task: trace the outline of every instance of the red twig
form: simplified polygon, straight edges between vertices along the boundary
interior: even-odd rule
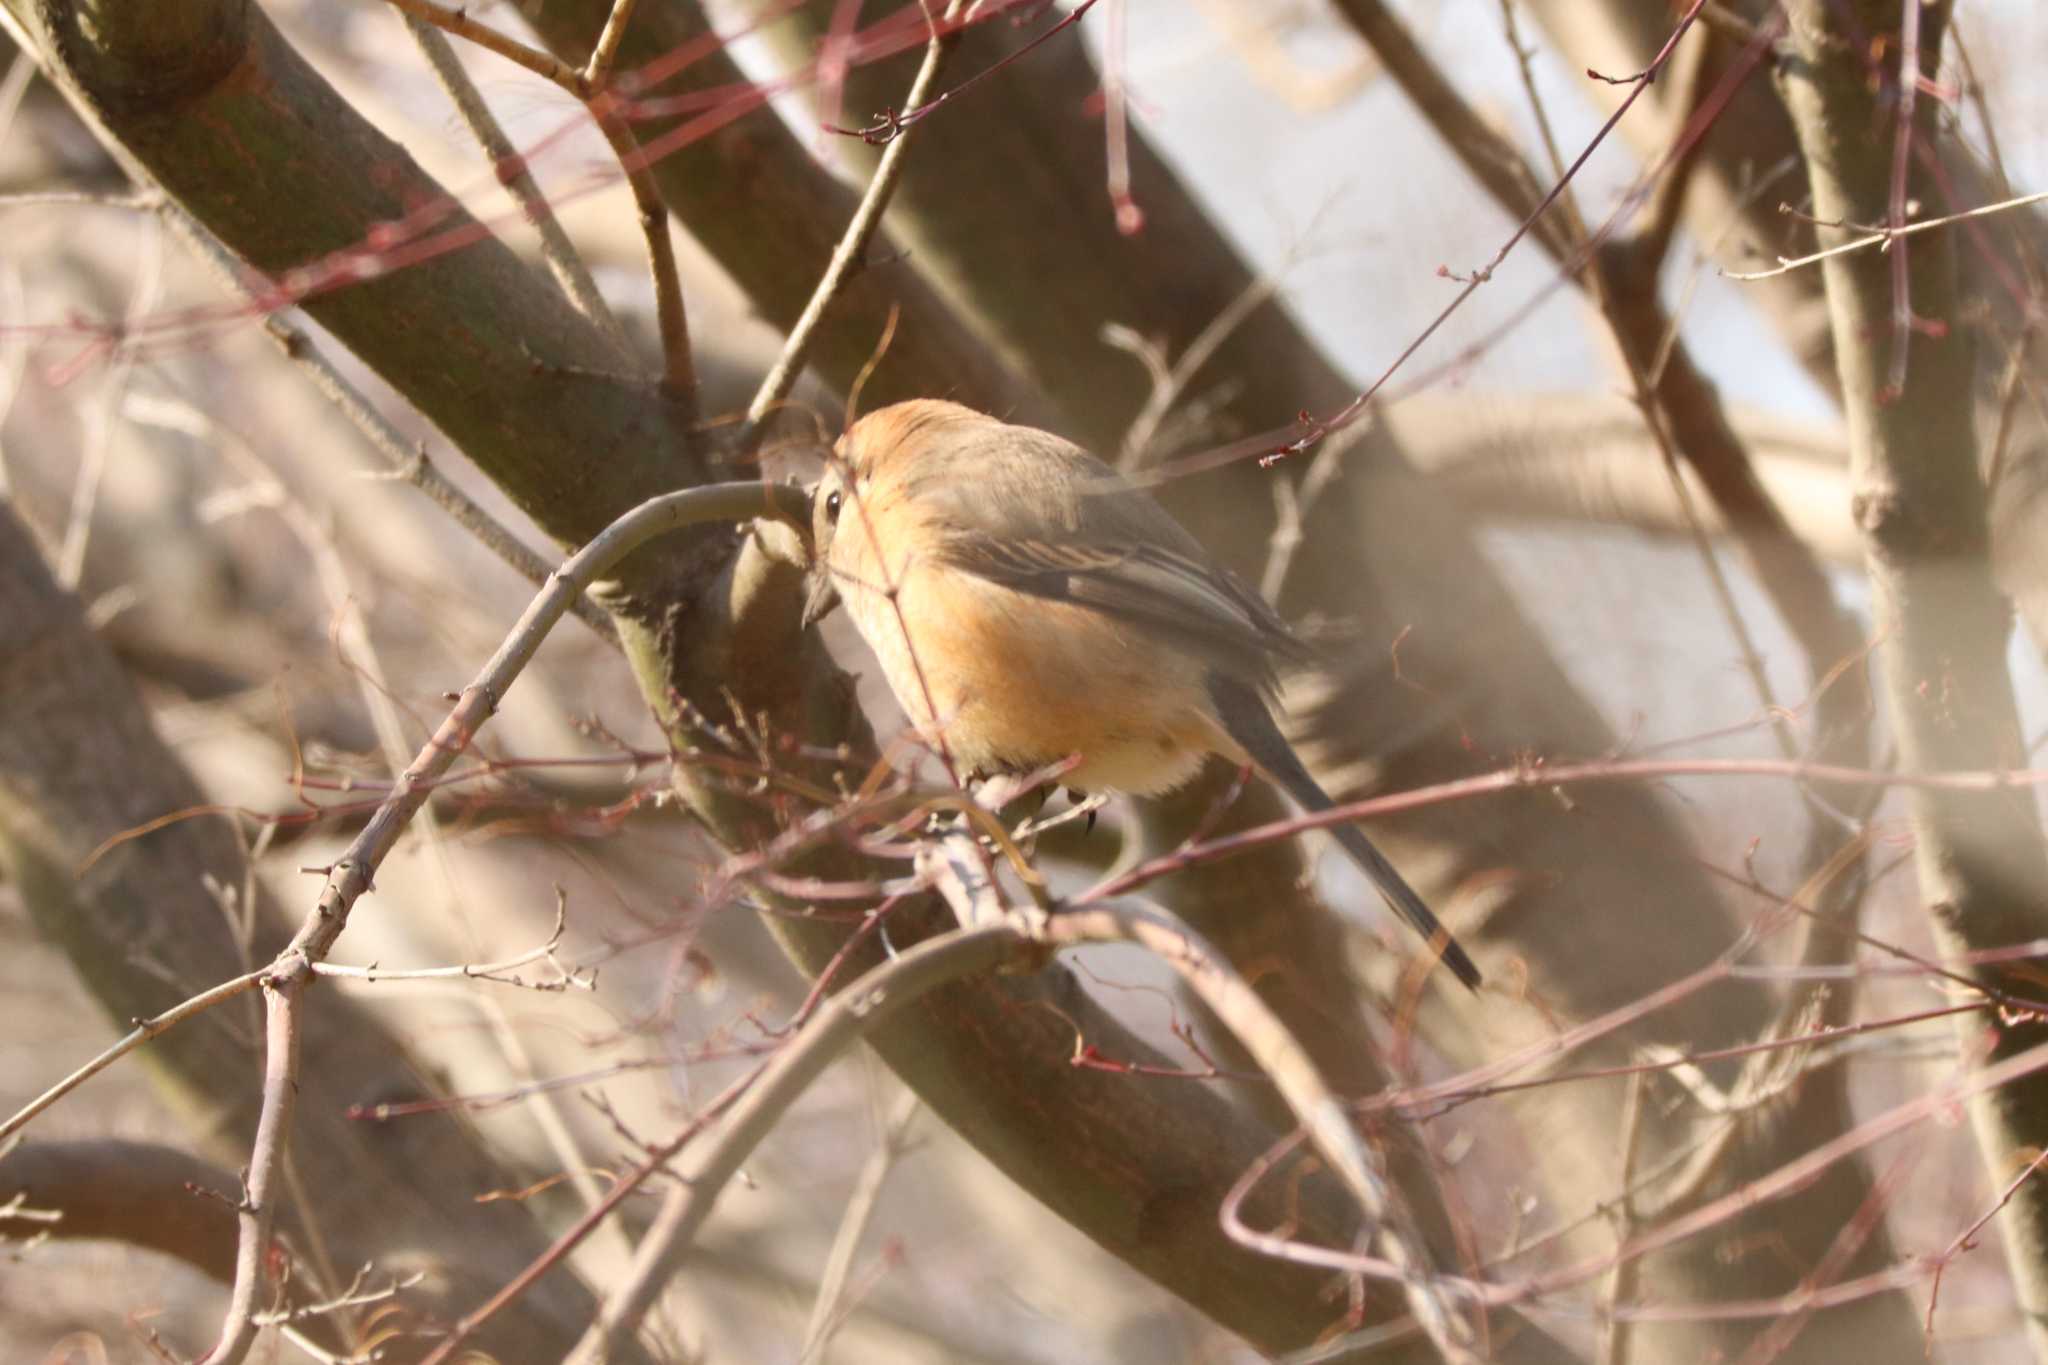
[[[1264,453],[1259,462],[1266,467],[1307,451],[1329,435],[1350,425],[1389,381],[1481,286],[1490,281],[1495,271],[1559,199],[1582,168],[1654,80],[1676,46],[1695,21],[1706,0],[1694,0],[1648,68],[1624,80],[1614,80],[1589,70],[1587,75],[1616,84],[1630,83],[1634,86],[1532,212],[1524,218],[1487,263],[1467,276],[1456,276],[1445,267],[1438,268],[1443,277],[1462,280],[1463,288],[1437,316],[1402,350],[1373,383],[1333,415],[1318,420],[1304,411],[1296,421],[1304,429],[1293,439]],[[1590,240],[1565,273],[1573,273],[1611,229],[1614,218]]]
[[[1919,74],[1920,2],[1910,0],[1901,6],[1902,21],[1900,62],[1897,83],[1897,109],[1886,225],[1895,232],[1906,225],[1909,207],[1907,197],[1909,165],[1914,137],[1913,123]],[[1892,313],[1893,341],[1885,397],[1894,400],[1904,394],[1914,319],[1908,264],[1908,244],[1896,236],[1887,243],[1893,287]]]
[[[825,125],[825,131],[858,138],[871,145],[882,145],[894,140],[908,127],[928,116],[953,99],[965,93],[1008,65],[1021,59],[1062,31],[1078,22],[1098,0],[1083,0],[1076,8],[1033,40],[989,67],[923,103],[902,112],[884,110],[867,126],[857,129]],[[985,22],[988,16],[981,16],[976,22]]]

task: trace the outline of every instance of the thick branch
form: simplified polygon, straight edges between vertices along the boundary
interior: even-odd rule
[[[2001,587],[2015,598],[2038,648],[2048,650],[2048,417],[2044,417],[2040,381],[2030,374],[2020,381],[2027,398],[2008,408],[2010,361],[2040,329],[2042,262],[2048,262],[2048,215],[2031,206],[1926,235],[1952,237],[1967,296],[1979,306],[1967,320],[1993,343],[1979,346],[1969,382],[1981,431],[2000,433],[2002,475],[1990,492],[1994,572]],[[1688,197],[1687,220],[1692,231],[1730,270],[1749,271],[1780,256],[1795,257],[1811,251],[1814,233],[1803,217],[1784,214],[1782,205],[1808,210],[1799,173],[1800,144],[1783,105],[1763,83],[1751,81],[1739,89],[1708,132],[1701,165]],[[1659,7],[1632,0],[1528,0],[1569,60],[1597,58],[1624,66],[1655,48],[1664,21]],[[1771,317],[1792,353],[1822,386],[1837,391],[1838,375],[1819,272],[1799,269],[1744,285],[1745,294]],[[1922,169],[1940,167],[1920,214],[1929,217],[1966,211],[2010,197],[2013,189],[1961,138],[1931,135],[1915,153]],[[1734,7],[1763,20],[1776,8],[1765,0],[1742,0]],[[1710,72],[1724,68],[1737,49],[1724,41],[1710,58]],[[1595,99],[1612,98],[1605,89],[1595,88]]]
[[[1893,263],[1869,253],[1832,257],[1823,266],[1849,437],[1855,514],[1864,534],[1881,638],[1881,673],[1904,768],[1917,773],[2020,762],[2025,751],[2004,654],[2011,615],[1991,580],[1989,527],[1970,397],[1971,335],[1962,324],[1953,238],[1938,234],[1914,241],[1901,298]],[[1928,100],[1906,124],[1887,90],[1936,71],[1947,9],[1928,5],[1921,11],[1918,70],[1900,71],[1897,40],[1875,48],[1870,36],[1900,34],[1901,0],[1801,0],[1789,5],[1794,55],[1782,69],[1785,97],[1807,157],[1816,217],[1828,224],[1884,222],[1892,191],[1893,136],[1927,145],[1936,111]],[[1927,789],[1912,796],[1918,868],[1939,944],[1951,956],[2048,935],[2041,890],[2048,880],[2038,809],[2029,790],[1953,793]],[[2004,1220],[2008,1261],[2034,1354],[2048,1360],[2048,1186],[2029,1180],[2017,1191]],[[2048,1084],[2036,1077],[1979,1097],[1971,1109],[1992,1181],[2004,1181],[2048,1140]],[[2003,1022],[1986,1061],[2002,1060],[2042,1041],[2048,1031],[2037,1019]],[[1973,969],[1990,985],[2039,979],[2039,966],[2025,962]],[[1917,319],[1904,355],[1889,321],[1904,307]],[[1935,190],[1921,170],[1908,191],[1923,200]],[[1822,226],[1823,247],[1854,229]],[[1964,1051],[1977,1054],[1981,1030],[1971,1027]],[[1883,69],[1872,70],[1872,52],[1888,53]]]
[[[690,467],[682,413],[655,385],[616,373],[616,352],[605,334],[469,215],[396,144],[372,127],[287,44],[258,7],[215,0],[157,6],[83,6],[0,0],[0,12],[28,38],[54,79],[134,174],[155,183],[270,283],[260,312],[296,303],[405,394],[463,452],[488,463],[499,486],[560,542],[581,544],[623,507],[676,486]],[[238,304],[221,310],[213,325],[227,325],[242,315]],[[180,42],[171,15],[195,30]]]

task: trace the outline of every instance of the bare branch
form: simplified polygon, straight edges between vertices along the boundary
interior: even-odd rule
[[[2002,213],[2048,201],[2048,190],[2015,197],[1952,214],[1895,227],[1874,228],[1867,235],[1806,255],[1794,258],[1780,257],[1778,265],[1765,270],[1749,272],[1721,270],[1721,274],[1728,278],[1745,282],[1769,279],[1841,256],[1875,247],[1885,249],[1895,240],[1968,220]]]
[[[1896,242],[1890,262],[1865,253],[1829,255],[1822,269],[1851,444],[1853,500],[1884,643],[1878,662],[1903,769],[1916,775],[2012,761],[2026,752],[2006,657],[2009,608],[1992,577],[1988,500],[1979,465],[1970,355],[1953,237],[1935,236],[1907,262]],[[1894,149],[1875,146],[1867,131],[1936,69],[1950,10],[1907,0],[1797,0],[1788,6],[1798,66],[1785,82],[1785,99],[1806,156],[1821,244],[1879,216],[1895,230],[1906,187]],[[1910,798],[1920,887],[1940,952],[1959,961],[1993,951],[1967,972],[1983,990],[2031,989],[2040,977],[2039,960],[2002,960],[2003,952],[2048,935],[2040,894],[2048,876],[2038,805],[2030,789],[1966,793],[1920,788]],[[2034,1355],[2048,1359],[2048,1188],[2030,1181],[2016,1192],[2004,1223],[2007,1264]],[[2048,1086],[2036,1079],[1976,1098],[1970,1107],[1980,1151],[1993,1179],[2001,1180],[2035,1154],[2048,1124]],[[2039,1013],[2001,1018],[1977,1078],[2047,1045],[2048,1027]],[[1937,111],[1930,100],[1896,130],[1900,144],[1932,139]],[[1936,191],[1932,174],[1915,162],[1911,193],[1924,201]]]
[[[474,43],[546,79],[579,98],[583,98],[582,72],[541,51],[519,42],[468,16],[465,9],[447,7],[430,0],[387,0],[393,6],[411,17]]]
[[[23,1130],[29,1122],[86,1081],[132,1051],[185,1020],[261,985],[267,968],[225,981],[147,1020],[140,1021],[127,1034],[15,1112],[0,1125],[0,1144]]]
[[[239,1365],[256,1338],[257,1291],[267,1280],[271,1232],[277,1216],[277,1187],[299,1090],[298,1076],[303,990],[311,978],[305,959],[299,959],[297,969],[282,977],[269,976],[264,979],[267,1042],[262,1107],[237,1210],[238,1233],[235,1272],[217,1346],[206,1357],[219,1365]]]
[[[886,1176],[903,1152],[910,1126],[922,1107],[915,1091],[904,1090],[881,1125],[874,1151],[862,1168],[847,1201],[817,1291],[797,1365],[818,1365],[833,1337],[854,1305],[848,1293],[848,1280],[858,1248],[874,1213]]]
[[[900,179],[911,131],[907,126],[887,145],[853,216],[832,253],[824,273],[805,308],[788,333],[783,348],[750,403],[745,417],[748,428],[755,431],[774,407],[788,396],[807,359],[813,337],[827,309],[853,274],[865,265],[864,256]],[[955,39],[947,25],[956,24],[968,0],[951,0],[942,16],[930,16],[931,34],[923,60],[905,96],[905,108],[922,106]]]
[[[509,138],[439,28],[407,12],[402,18],[436,77],[495,170],[499,180],[518,205],[538,236],[542,258],[557,282],[578,309],[612,341],[623,365],[632,355],[626,334],[600,293],[583,260],[533,176],[523,156]],[[621,0],[621,8],[630,9],[630,0]]]
[[[695,417],[697,382],[668,212],[648,167],[648,160],[619,104],[609,94],[599,93],[588,102],[589,112],[611,147],[625,175],[637,209],[648,250],[650,271],[656,298],[657,324],[664,357],[663,386],[682,404],[687,415]]]
[[[783,485],[723,484],[687,490],[653,499],[628,513],[562,565],[397,783],[369,822],[331,868],[317,904],[263,978],[266,991],[268,1047],[263,1104],[250,1162],[236,1275],[217,1357],[227,1365],[239,1361],[251,1341],[255,1290],[273,1211],[269,1191],[283,1158],[296,1091],[299,1014],[306,985],[346,925],[351,908],[370,887],[376,871],[430,793],[435,780],[464,752],[572,599],[645,541],[686,524],[772,513],[794,521],[808,514],[808,499]]]
[[[1448,1360],[1469,1361],[1469,1327],[1447,1312],[1428,1269],[1421,1243],[1344,1111],[1299,1044],[1243,978],[1190,929],[1159,909],[1090,904],[1048,917],[1028,913],[930,938],[870,971],[822,1007],[793,1042],[768,1063],[730,1114],[688,1179],[671,1191],[642,1241],[631,1272],[571,1358],[575,1365],[595,1365],[631,1333],[688,1251],[725,1184],[806,1088],[847,1047],[925,992],[1006,961],[1032,958],[1040,948],[1109,941],[1138,942],[1174,967],[1216,1012],[1276,1082],[1315,1148],[1330,1163],[1367,1215],[1374,1238],[1426,1329]],[[457,1344],[451,1337],[426,1364],[437,1365]]]

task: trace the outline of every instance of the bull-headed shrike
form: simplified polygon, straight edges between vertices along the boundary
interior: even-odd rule
[[[1021,773],[1073,759],[1061,780],[1075,790],[1157,795],[1188,782],[1211,753],[1254,766],[1310,813],[1335,805],[1284,738],[1269,708],[1277,661],[1306,662],[1312,653],[1263,600],[1217,564],[1156,501],[1088,452],[1050,433],[1010,424],[951,402],[917,399],[872,412],[850,427],[814,493],[815,569],[804,619],[815,622],[842,600],[912,722],[967,776]],[[1482,980],[1476,966],[1397,871],[1355,825],[1337,824],[1329,832],[1468,988]]]

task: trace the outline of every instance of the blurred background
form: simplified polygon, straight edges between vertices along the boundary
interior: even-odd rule
[[[1310,631],[1366,662],[1289,688],[1322,773],[1353,794],[1395,791],[1541,756],[1767,760],[1824,754],[1812,654],[1698,476],[1684,474],[1702,534],[1689,526],[1601,306],[1532,235],[1402,367],[1359,430],[1331,439],[1286,493],[1173,463],[1332,406],[1271,339],[1280,317],[1350,393],[1377,379],[1514,232],[1516,217],[1471,178],[1344,8],[1314,0],[1105,0],[1071,30],[927,120],[874,288],[920,270],[984,329],[1038,406],[1013,412],[1067,431],[1133,466],[1167,469],[1174,509]],[[400,768],[514,621],[533,589],[394,470],[158,212],[24,54],[9,48],[0,93],[0,495],[136,686],[156,729],[292,919]],[[510,959],[567,928],[555,955],[514,968],[526,987],[458,980],[332,983],[396,1035],[549,1227],[560,1227],[640,1142],[665,1135],[767,1050],[808,989],[749,910],[699,898],[726,854],[662,798],[669,742],[621,655],[583,620],[563,621],[480,742],[490,770],[439,795],[355,915],[339,958],[396,970]],[[1132,1269],[1007,1180],[865,1052],[831,1071],[746,1167],[649,1328],[657,1357],[714,1361],[1229,1362],[1267,1355]],[[1933,958],[1898,794],[1829,789],[1827,812],[1786,777],[1677,775],[1569,810],[1538,853],[1479,800],[1390,824],[1389,845],[1513,997],[1413,1002],[1396,968],[1406,945],[1350,871],[1318,857],[1307,872],[1345,928],[1341,970],[1400,1080],[1436,1080],[1558,1033],[1695,969],[1817,872],[1818,830],[1864,839],[1857,922],[1873,941]],[[1730,279],[1809,248],[1804,172],[1764,140],[1667,164],[1672,139],[1767,5],[1692,32],[1672,67],[1572,181],[1578,219],[1633,230],[1645,191],[1687,175],[1648,288],[1861,645],[1873,630],[1815,281]],[[1994,1224],[1934,1282],[1931,1264],[1998,1196],[1958,1110],[1878,1144],[1844,1205],[1880,1230],[1854,1253],[1888,1285],[1778,1343],[1755,1314],[1728,1326],[1708,1306],[1807,1289],[1841,1224],[1709,1230],[1690,1268],[1651,1261],[1646,1288],[1590,1277],[1529,1307],[1562,1359],[2019,1360],[2027,1349]],[[1791,1102],[1737,1063],[1572,1087],[1520,1109],[1486,1102],[1430,1119],[1427,1138],[1472,1262],[1533,1274],[1639,1232],[1616,1192],[1700,1135],[1620,1139],[1629,1107],[1673,1128],[1728,1120],[1739,1152],[1659,1210],[1695,1207],[1790,1158]],[[1823,965],[1775,920],[1733,974],[1598,1053],[1599,1065],[1729,1046],[1777,1028],[1878,1024],[1819,1063],[1842,1088],[1841,1132],[1953,1077],[1961,1054],[1944,984],[1867,946]],[[1415,0],[1392,9],[1468,104],[1550,184],[1546,139],[1570,160],[1628,91],[1587,77],[1640,69],[1643,37],[1615,5]],[[1004,276],[1017,294],[1069,267],[936,218],[932,201],[985,195],[1025,241],[1114,232],[1112,106],[1119,101],[1172,180],[1137,179],[1131,253],[1171,296],[1183,215],[1202,215],[1260,293],[1238,357],[1175,371],[1230,286],[1194,287],[1170,325],[1110,292],[1097,316],[1049,286],[1041,331],[1015,324],[953,275]],[[62,1239],[14,1249],[0,1283],[0,1355],[22,1360],[187,1358],[209,1342],[224,1290],[170,1256]],[[400,22],[382,6],[267,0],[261,9],[341,96],[529,260],[538,248]],[[644,244],[618,165],[574,98],[460,40],[454,46],[644,358],[657,350]],[[1956,5],[1940,93],[1942,137],[2017,195],[2043,182],[2048,22],[2025,0]],[[0,881],[0,1082],[19,1103],[119,1034],[67,950]],[[2039,301],[2031,220],[1960,242],[1990,360],[1979,438],[2024,471],[2048,417],[2028,342]],[[680,210],[675,239],[708,417],[740,411],[780,345],[779,308]],[[119,1137],[231,1151],[131,1060],[38,1120],[36,1140]],[[407,444],[549,560],[555,536],[317,322],[286,312]],[[902,56],[831,82],[792,81],[764,111],[837,178],[863,184],[875,151],[818,124],[861,124],[909,72]],[[839,24],[874,23],[886,7],[808,3],[770,22],[737,0],[708,7],[747,78],[774,84]],[[1091,994],[1196,1072],[1167,977],[1134,953],[1082,957]],[[966,145],[1082,79],[1090,62],[1115,94],[1052,112],[1071,133],[1033,165],[974,166]],[[771,474],[807,475],[841,418],[846,369],[821,360],[767,456]],[[1050,846],[1068,881],[1189,828],[1112,805],[1095,836]],[[2048,737],[2048,669],[2024,609],[2008,655],[2031,767]],[[574,1257],[589,1283],[616,1278],[646,1200]],[[1860,767],[1891,761],[1882,708],[1865,705]],[[1674,1311],[1618,1333],[1600,1308],[1632,1297]],[[469,8],[472,17],[521,37],[545,6]],[[817,1300],[835,1237],[853,1252],[827,1312]],[[1630,889],[1587,880],[1608,856],[1643,859]],[[899,722],[870,683],[861,693],[885,742]],[[209,887],[230,922],[254,894]],[[1637,3],[1643,29],[1668,34],[1676,16]],[[0,619],[0,651],[24,658],[31,643]],[[988,64],[970,44],[940,85]],[[1665,845],[1615,808],[1641,804]],[[834,654],[868,671],[839,626]],[[1030,36],[1003,16],[991,45]]]

